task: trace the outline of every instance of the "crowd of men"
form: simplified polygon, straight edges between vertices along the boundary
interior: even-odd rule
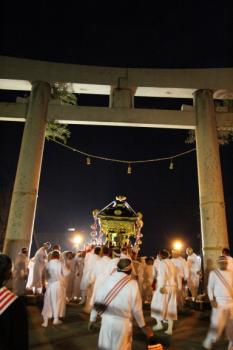
[[[182,308],[187,297],[194,301],[198,298],[202,269],[201,258],[194,253],[192,248],[186,248],[186,259],[176,250],[172,250],[171,254],[165,249],[159,251],[156,257],[139,257],[130,247],[118,248],[91,246],[87,250],[76,253],[69,251],[61,252],[60,245],[54,245],[51,250],[51,244],[47,241],[37,251],[34,257],[29,260],[27,248],[21,249],[12,266],[9,258],[5,254],[0,254],[0,326],[1,330],[4,317],[10,319],[13,308],[21,308],[18,296],[30,293],[38,295],[44,295],[42,314],[43,319],[42,326],[47,328],[51,318],[54,325],[59,325],[65,317],[66,304],[71,301],[75,301],[83,305],[83,311],[91,315],[87,329],[92,330],[96,321],[101,318],[101,325],[98,343],[98,349],[119,350],[130,350],[132,343],[132,319],[134,318],[141,329],[148,339],[152,339],[155,332],[164,330],[166,334],[172,335],[174,322],[177,318],[179,308]],[[210,272],[207,293],[212,307],[211,324],[210,329],[203,343],[203,349],[212,349],[213,344],[217,341],[226,328],[229,341],[228,350],[233,350],[233,259],[230,255],[229,249],[224,249],[218,260],[218,268]],[[152,329],[146,325],[143,313],[143,303],[151,306],[151,317],[156,321]],[[1,340],[6,342],[2,349],[8,349],[7,340],[12,341],[9,328]],[[12,282],[11,289],[7,283],[10,279],[12,269]],[[26,341],[20,345],[22,350],[27,348]]]

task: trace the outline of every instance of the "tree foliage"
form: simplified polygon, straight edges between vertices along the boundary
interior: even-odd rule
[[[71,133],[66,124],[58,124],[60,123],[54,121],[50,121],[47,125],[46,132],[46,139],[49,140],[49,139],[61,141],[61,142],[66,143],[68,138],[70,137]],[[68,91],[68,86],[67,84],[59,83],[55,83],[53,87],[52,88],[52,99],[55,99],[59,101],[61,105],[76,105],[77,103],[77,99],[76,95]]]
[[[66,124],[60,124],[56,122],[52,121],[47,123],[46,132],[45,136],[47,140],[53,139],[51,140],[57,140],[62,142],[66,144],[67,143],[67,139],[69,138],[71,133],[68,128]]]
[[[63,105],[76,105],[77,103],[77,98],[75,94],[71,92],[69,92],[68,84],[62,83],[55,83],[53,87],[52,88],[52,98],[60,100],[60,103]]]

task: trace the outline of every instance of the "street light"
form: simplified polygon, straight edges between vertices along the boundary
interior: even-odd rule
[[[75,245],[78,245],[83,241],[83,237],[78,234],[77,234],[73,236],[72,241]]]
[[[173,249],[178,250],[176,251],[181,251],[183,247],[183,243],[179,240],[175,240],[177,241],[174,241],[173,245]]]
[[[76,249],[79,249],[80,244],[83,242],[83,236],[78,233],[76,233],[72,236],[71,241]]]

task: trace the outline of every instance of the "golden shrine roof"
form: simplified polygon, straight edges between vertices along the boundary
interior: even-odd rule
[[[110,219],[122,220],[123,219],[129,220],[136,221],[138,216],[136,213],[126,200],[127,198],[123,196],[117,196],[116,199],[106,206],[106,207],[99,211],[98,216],[98,218],[107,220]]]

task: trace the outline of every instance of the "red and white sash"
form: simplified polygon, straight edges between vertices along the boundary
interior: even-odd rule
[[[1,289],[0,287],[0,315],[2,315],[5,310],[15,301],[18,297],[8,289],[6,287],[2,287]]]
[[[224,286],[228,291],[231,297],[233,298],[233,289],[224,277],[219,270],[215,269],[214,271],[215,273],[218,277]]]
[[[115,285],[107,294],[104,299],[103,304],[105,306],[105,310],[99,312],[100,315],[103,314],[103,313],[112,301],[118,294],[127,283],[131,280],[131,276],[129,276],[127,275],[119,280]]]

